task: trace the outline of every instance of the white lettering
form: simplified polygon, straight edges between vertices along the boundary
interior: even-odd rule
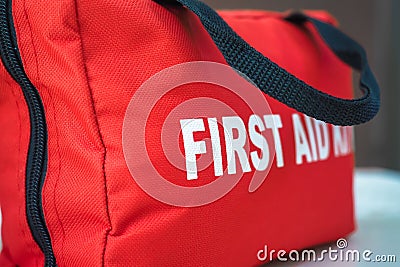
[[[321,160],[325,160],[329,157],[330,149],[329,138],[328,129],[328,125],[324,122],[318,120],[314,120],[315,127],[316,133],[318,150],[319,154],[319,159]]]
[[[282,123],[281,118],[279,115],[267,115],[263,117],[267,128],[272,130],[274,141],[276,153],[276,159],[277,167],[281,168],[282,166],[283,168],[284,164],[282,148],[281,140],[279,131],[282,127]]]
[[[311,162],[312,160],[311,152],[304,128],[298,114],[293,114],[292,116],[295,141],[296,153],[296,164],[298,164],[299,165],[303,163],[303,158],[305,155],[307,162]]]
[[[262,133],[265,129],[264,125],[260,117],[256,115],[252,115],[249,119],[249,136],[252,143],[257,147],[261,149],[262,158],[259,157],[257,151],[254,151],[250,153],[251,158],[253,165],[257,171],[264,171],[268,167],[269,159],[269,149],[268,144],[266,140],[262,134],[256,131],[256,126]]]
[[[186,119],[184,120],[180,120],[184,144],[185,156],[186,160],[187,180],[196,180],[198,177],[197,167],[196,160],[196,155],[206,153],[206,146],[204,141],[195,142],[193,134],[196,132],[205,131],[205,127],[204,124],[203,119]]]
[[[257,257],[259,261],[266,261],[268,256],[268,252],[267,254],[268,249],[266,245],[265,244],[264,249],[259,250],[257,254]]]
[[[222,157],[221,148],[221,144],[219,132],[217,119],[215,118],[208,118],[208,122],[210,130],[213,154],[214,168],[214,172],[216,177],[224,175],[223,174]]]
[[[225,137],[227,158],[228,166],[228,174],[236,174],[236,160],[235,153],[237,154],[242,167],[243,172],[250,172],[251,170],[249,162],[244,146],[245,146],[247,137],[245,125],[240,117],[233,116],[231,117],[223,117],[222,119],[224,130]],[[233,138],[234,132],[233,134],[233,129],[237,129],[238,134],[237,138]]]
[[[344,156],[348,154],[349,154],[350,150],[349,142],[348,133],[347,127],[335,126],[333,126],[333,133],[334,149],[334,153],[335,157]]]
[[[304,116],[306,123],[307,130],[309,138],[309,141],[311,148],[313,162],[316,162],[318,159],[316,144],[314,132],[312,120],[311,118],[305,115]]]

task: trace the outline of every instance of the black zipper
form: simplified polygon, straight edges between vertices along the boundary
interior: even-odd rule
[[[42,101],[38,91],[31,82],[24,71],[23,65],[18,48],[17,41],[12,15],[12,0],[0,0],[0,49],[1,59],[5,67],[12,77],[21,87],[29,111],[30,121],[30,137],[26,168],[26,214],[28,223],[33,237],[44,254],[45,260],[45,266],[56,266],[56,262],[52,247],[49,233],[45,221],[42,204],[42,190],[47,168],[47,127],[44,109]]]

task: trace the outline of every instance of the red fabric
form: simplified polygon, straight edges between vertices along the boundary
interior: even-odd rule
[[[273,114],[280,114],[285,127],[280,130],[285,155],[285,166],[278,169],[274,163],[266,181],[254,194],[248,194],[249,174],[245,175],[236,187],[225,197],[211,204],[197,208],[178,208],[161,203],[147,195],[134,181],[125,163],[122,147],[122,124],[129,101],[141,84],[160,70],[184,62],[203,60],[225,63],[223,58],[198,20],[191,12],[182,9],[171,12],[150,0],[124,1],[30,1],[14,0],[13,4],[14,20],[21,55],[27,75],[39,91],[45,107],[48,128],[49,152],[48,170],[43,191],[44,212],[58,266],[252,266],[261,264],[257,258],[257,251],[267,245],[272,249],[299,249],[334,240],[354,230],[352,185],[353,165],[353,153],[340,157],[329,156],[328,160],[296,166],[291,116],[295,111],[268,97]],[[25,186],[24,172],[29,136],[29,116],[20,88],[1,67],[0,112],[1,137],[0,142],[0,201],[3,214],[3,249],[0,259],[0,265],[43,266],[43,256],[32,238],[26,221],[24,196]],[[335,57],[311,29],[302,29],[282,20],[282,14],[257,11],[231,11],[221,13],[228,23],[247,41],[266,56],[311,85],[333,95],[348,98],[352,97],[351,71]],[[173,104],[191,96],[190,90],[183,90],[181,94],[170,94],[164,110],[172,110]],[[314,12],[316,17],[333,23],[333,18],[322,12]],[[201,92],[207,85],[197,84],[194,89]],[[162,111],[155,111],[155,116],[163,117]],[[158,138],[157,131],[150,137]]]

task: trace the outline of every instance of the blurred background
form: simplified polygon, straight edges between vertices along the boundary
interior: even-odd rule
[[[340,24],[340,29],[345,32],[365,47],[368,55],[370,64],[376,76],[381,87],[382,106],[379,114],[372,122],[356,127],[356,150],[357,166],[379,167],[400,170],[400,0],[337,0],[333,1],[307,0],[298,1],[290,0],[203,0],[212,7],[218,9],[262,9],[278,11],[285,11],[291,9],[321,9],[326,10],[336,17]],[[354,86],[357,86],[357,79]]]

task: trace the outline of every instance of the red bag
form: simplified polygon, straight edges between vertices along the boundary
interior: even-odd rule
[[[354,165],[351,128],[331,125],[353,125],[371,120],[379,108],[379,91],[361,48],[333,27],[334,20],[324,12],[290,15],[260,11],[230,11],[219,13],[226,21],[250,46],[239,37],[208,7],[196,0],[182,0],[178,2],[139,0],[131,2],[111,1],[15,1],[0,1],[1,52],[0,93],[0,203],[3,215],[1,266],[229,266],[255,266],[271,260],[259,250],[301,249],[345,237],[354,230],[352,179]],[[361,71],[365,94],[360,100],[352,100],[351,70],[343,61]],[[240,77],[228,65],[243,73]]]

